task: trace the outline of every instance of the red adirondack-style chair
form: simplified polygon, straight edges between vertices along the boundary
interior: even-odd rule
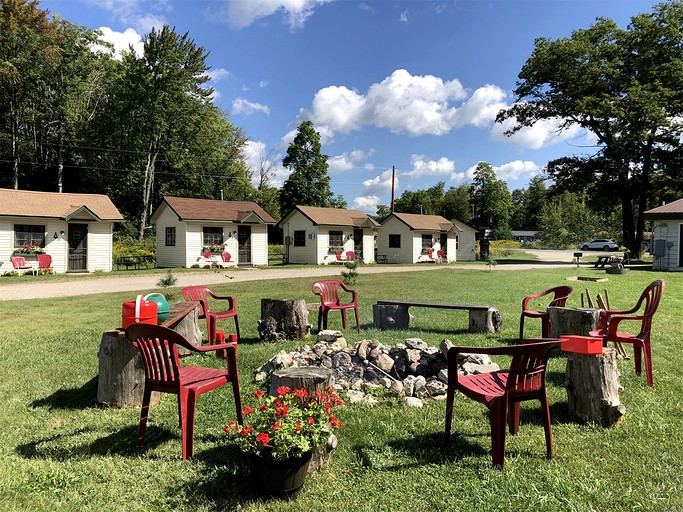
[[[346,260],[349,261],[354,261],[355,259],[355,253],[352,251],[347,251],[346,254]]]
[[[222,252],[221,255],[222,260],[224,264],[230,263],[231,259],[231,254],[228,252]]]
[[[47,269],[52,270],[51,264],[52,262],[52,256],[48,254],[39,254],[36,256],[37,260],[39,269]]]
[[[443,250],[437,250],[437,261],[438,263],[442,263],[446,261],[446,259],[445,254]]]
[[[598,329],[589,333],[590,336],[603,338],[603,346],[608,342],[631,343],[634,348],[634,354],[635,370],[637,375],[641,374],[643,354],[646,368],[647,385],[652,388],[653,382],[651,347],[651,333],[652,319],[658,307],[662,297],[665,285],[664,280],[656,280],[646,287],[635,306],[628,310],[623,311],[611,310],[601,310],[599,320]],[[640,322],[639,332],[635,334],[619,331],[622,322]],[[642,314],[638,313],[642,308]],[[634,326],[633,330],[638,328]]]
[[[342,254],[341,251],[337,251],[335,252],[336,260],[337,262],[341,262],[346,261],[342,258]]]
[[[321,321],[323,329],[327,329],[328,321],[328,313],[332,310],[341,310],[343,328],[346,329],[346,309],[354,309],[357,327],[357,331],[360,332],[360,326],[357,299],[357,292],[348,288],[341,280],[320,280],[313,283],[312,288],[313,293],[320,296],[321,304],[319,307],[318,322],[318,331],[321,331]],[[346,303],[341,302],[339,294],[339,289],[351,294],[351,301]]]
[[[236,345],[235,341],[209,346],[195,346],[174,330],[152,324],[133,324],[126,331],[126,338],[140,350],[145,371],[145,381],[138,436],[138,447],[142,448],[146,429],[151,393],[157,391],[178,395],[178,406],[181,434],[183,460],[192,457],[195,409],[197,398],[202,394],[232,382],[235,405],[238,422],[243,422],[236,358]],[[227,370],[192,366],[180,367],[178,346],[196,352],[204,352],[220,350],[226,354]]]
[[[538,399],[541,405],[546,444],[546,454],[548,459],[552,458],[553,452],[550,413],[545,383],[546,364],[550,350],[561,346],[560,340],[526,340],[518,345],[501,347],[451,347],[447,352],[448,370],[448,382],[446,408],[445,438],[446,444],[450,444],[452,419],[455,392],[459,391],[466,396],[485,405],[489,409],[492,444],[492,461],[495,468],[503,470],[504,466],[506,428],[508,424],[511,436],[519,432],[520,410],[520,402]],[[488,373],[465,375],[458,375],[457,366],[458,355],[464,353],[499,355],[512,355],[510,370],[500,370]]]
[[[553,293],[553,298],[548,306],[561,307],[565,307],[567,299],[573,294],[573,288],[568,286],[559,286],[544,291],[540,293],[529,295],[524,298],[522,304],[522,311],[520,319],[520,323],[519,340],[523,339],[524,323],[525,317],[534,318],[540,318],[542,322],[542,338],[549,338],[550,321],[548,311],[539,311],[529,309],[529,304],[532,300],[540,298]]]
[[[31,270],[35,275],[37,270],[31,265],[26,264],[25,257],[21,256],[11,256],[11,260],[14,270]]]
[[[205,286],[190,286],[183,288],[183,296],[185,300],[192,300],[200,302],[200,309],[199,318],[206,318],[207,324],[207,335],[209,344],[214,343],[215,337],[217,320],[224,318],[234,318],[237,336],[238,340],[240,337],[237,312],[234,298],[229,296],[218,296]],[[211,311],[209,304],[209,298],[228,301],[227,309],[223,311]]]

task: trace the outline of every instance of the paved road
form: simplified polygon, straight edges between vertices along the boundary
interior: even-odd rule
[[[0,300],[11,300],[70,296],[122,291],[148,291],[158,288],[157,283],[165,275],[165,271],[131,276],[122,275],[80,278],[76,275],[65,281],[24,281],[20,283],[9,283],[10,279],[0,281]],[[180,287],[195,285],[207,285],[219,283],[291,278],[314,278],[330,276],[340,277],[340,266],[312,266],[304,268],[292,268],[248,269],[227,271],[218,269],[175,274],[177,281],[175,286]],[[538,257],[540,261],[515,265],[498,265],[495,270],[518,270],[542,267],[565,267],[572,262],[573,251],[529,251]],[[460,269],[485,269],[484,265],[447,265],[425,264],[408,266],[394,265],[369,265],[361,268],[360,273],[365,274],[396,272],[441,271],[456,271]]]

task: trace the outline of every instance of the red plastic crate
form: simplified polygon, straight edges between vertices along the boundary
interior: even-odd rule
[[[561,346],[561,350],[568,352],[572,352],[586,354],[602,354],[603,342],[601,338],[586,336],[568,335],[566,336],[560,336],[562,341]]]

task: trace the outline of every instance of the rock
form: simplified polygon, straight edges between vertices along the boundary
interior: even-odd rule
[[[447,354],[449,349],[455,345],[450,341],[451,340],[445,339],[441,341],[440,345],[440,349],[444,359],[447,359]]]
[[[405,358],[408,363],[419,363],[421,357],[421,353],[420,350],[412,349],[406,349],[405,352]]]
[[[418,376],[415,381],[414,390],[413,395],[418,398],[425,398],[429,396],[429,393],[426,386],[426,380],[424,376]]]
[[[374,364],[380,369],[384,372],[389,373],[394,365],[394,361],[389,355],[385,354],[380,354],[378,358],[375,360]]]
[[[343,352],[339,352],[331,355],[332,368],[336,369],[341,368],[349,367],[352,363],[351,358],[347,353]]]
[[[421,399],[414,397],[404,397],[404,402],[410,407],[418,408],[419,409],[423,408],[424,404],[424,403]]]
[[[257,371],[254,377],[254,381],[257,382],[263,382],[267,379],[268,375],[266,372],[261,371]]]
[[[447,369],[443,369],[439,371],[437,378],[441,381],[447,384],[448,382],[448,371]]]
[[[363,397],[362,401],[365,405],[372,406],[376,405],[378,402],[372,395],[368,394]]]
[[[323,330],[318,332],[316,341],[321,342],[332,343],[336,341],[340,338],[343,338],[343,332],[336,330]]]
[[[324,343],[320,342],[314,345],[312,349],[315,354],[320,357],[324,354],[328,346]]]
[[[390,383],[390,387],[389,388],[392,393],[398,397],[401,397],[405,396],[405,392],[403,383],[400,381],[395,380]]]
[[[357,355],[362,359],[367,359],[368,355],[368,341],[366,340],[362,340],[357,344],[356,349]]]
[[[490,357],[486,354],[474,354],[462,353],[462,359],[463,363],[472,363],[482,365],[490,365],[491,361]],[[460,356],[458,359],[461,360]]]
[[[409,338],[405,340],[405,345],[409,348],[421,350],[425,349],[429,346],[422,339],[418,338]]]
[[[470,363],[464,363],[462,366],[463,372],[465,375],[472,374],[478,374],[496,371],[500,369],[497,364],[490,364],[486,365]]]
[[[347,393],[348,400],[350,404],[355,404],[360,403],[363,399],[364,395],[363,392],[354,389],[350,389]]]
[[[414,394],[415,383],[417,379],[417,377],[412,375],[408,375],[402,382],[404,387],[404,392],[406,396],[413,396]]]
[[[426,387],[431,397],[432,396],[441,395],[446,394],[447,390],[447,385],[439,380],[435,379],[427,381]]]

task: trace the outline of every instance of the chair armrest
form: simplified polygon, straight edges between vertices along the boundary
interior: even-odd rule
[[[229,303],[229,309],[234,309],[235,305],[235,301],[234,297],[230,296],[220,296],[209,290],[207,290],[207,294],[211,296],[213,298],[217,300],[227,300]]]
[[[641,316],[619,315],[615,314],[609,318],[607,325],[607,338],[617,335],[618,330],[618,326],[621,321],[628,320],[642,321],[647,317]]]
[[[217,344],[202,346],[195,346],[194,348],[199,352],[208,352],[226,349],[231,350],[237,351],[236,343],[227,342],[225,343]]]

